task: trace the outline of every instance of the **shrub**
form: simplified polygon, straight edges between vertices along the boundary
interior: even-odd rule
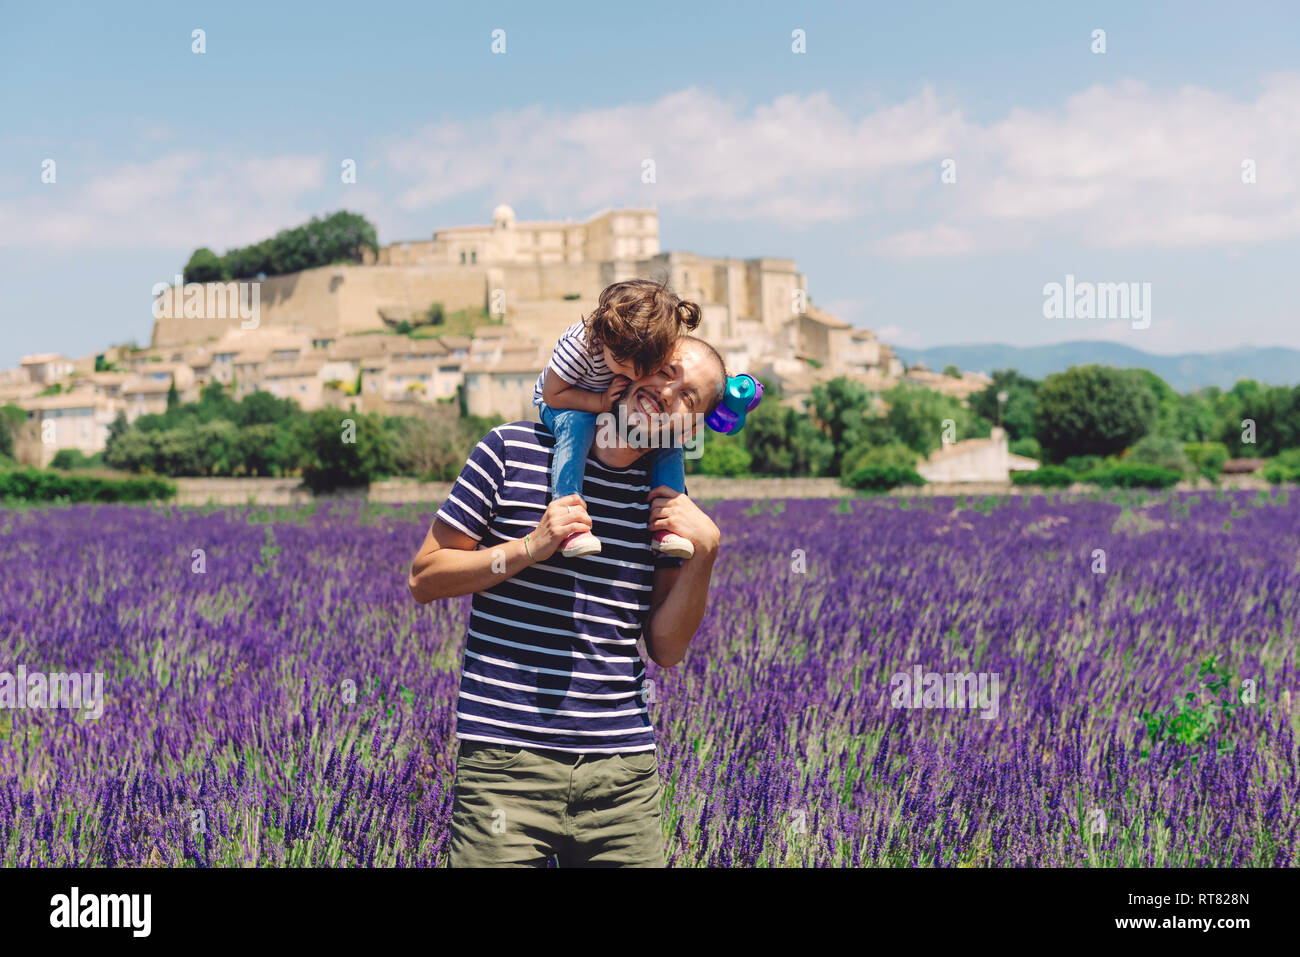
[[[1183,446],[1184,453],[1195,470],[1201,475],[1210,479],[1215,479],[1220,473],[1229,456],[1227,448],[1224,444],[1216,442],[1188,443]]]
[[[69,475],[58,472],[28,468],[0,473],[0,499],[6,499],[32,502],[65,499],[72,502],[140,502],[174,497],[177,487],[172,483],[152,478],[120,480],[78,475]]]
[[[739,476],[749,474],[752,458],[750,454],[738,440],[727,441],[720,437],[711,436],[705,441],[703,451],[698,461],[699,474],[717,476]]]
[[[925,484],[924,480],[914,469],[885,465],[868,465],[857,470],[842,481],[848,486],[861,491],[883,492],[902,485],[919,486]]]
[[[1181,473],[1151,465],[1121,463],[1116,465],[1098,469],[1080,477],[1081,481],[1090,482],[1105,488],[1168,488],[1177,483],[1182,477]]]
[[[1280,453],[1266,464],[1262,472],[1264,478],[1272,484],[1280,484],[1300,481],[1300,449],[1290,449]]]
[[[1097,470],[1105,465],[1105,461],[1102,457],[1094,455],[1069,456],[1061,463],[1064,468],[1078,476]]]
[[[1125,464],[1154,466],[1184,475],[1192,472],[1192,466],[1183,449],[1183,444],[1175,437],[1158,435],[1147,435],[1137,442],[1124,457]]]
[[[100,467],[103,463],[103,452],[98,452],[88,457],[80,449],[60,449],[54,456],[50,463],[50,468],[64,471]]]
[[[1030,458],[1040,461],[1042,461],[1043,455],[1041,447],[1037,440],[1031,437],[1026,437],[1012,442],[1009,446],[1009,452],[1012,454]]]
[[[854,447],[844,454],[842,462],[842,474],[850,475],[863,468],[875,466],[882,466],[914,470],[920,456],[908,446],[898,442],[892,442],[881,445],[863,444]]]
[[[1037,470],[1014,472],[1011,477],[1013,484],[1020,486],[1056,487],[1065,487],[1072,484],[1077,480],[1075,474],[1062,466],[1042,465]]]
[[[303,482],[314,492],[326,492],[341,488],[365,487],[372,481],[394,474],[396,464],[390,435],[383,428],[379,417],[327,407],[302,416],[293,423],[292,429],[301,457]]]

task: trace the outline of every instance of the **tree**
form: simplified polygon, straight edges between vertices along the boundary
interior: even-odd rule
[[[827,383],[815,385],[812,392],[812,408],[832,446],[832,452],[828,468],[830,474],[839,475],[842,452],[866,440],[876,417],[873,410],[874,396],[862,383],[840,376]]]
[[[1130,370],[1149,385],[1156,399],[1156,408],[1155,419],[1149,431],[1156,434],[1172,436],[1176,434],[1180,399],[1177,392],[1155,373],[1145,369]]]
[[[372,481],[395,472],[396,464],[391,441],[378,416],[345,411],[335,408],[323,408],[295,419],[292,429],[298,444],[303,480],[314,492],[366,486]]]
[[[731,436],[712,434],[705,439],[702,455],[697,461],[699,472],[704,475],[723,476],[739,476],[748,474],[752,460],[749,452],[747,452],[739,436]]]
[[[959,367],[953,364],[948,364],[943,370],[942,374],[945,376],[958,379],[962,378],[962,373]]]
[[[290,398],[279,398],[266,391],[259,390],[246,396],[239,402],[234,418],[237,425],[244,426],[263,424],[276,424],[291,418],[298,414],[301,410],[297,402]]]
[[[1267,387],[1243,379],[1228,394],[1237,400],[1230,405],[1230,411],[1220,424],[1218,438],[1238,457],[1273,456],[1285,450],[1300,447],[1300,388]],[[1254,443],[1243,442],[1245,429],[1242,425],[1243,420],[1253,424]]]
[[[1216,414],[1215,401],[1219,395],[1219,390],[1211,388],[1196,391],[1179,396],[1175,418],[1174,431],[1178,438],[1185,442],[1206,443],[1216,434]]]
[[[1149,434],[1141,439],[1128,451],[1123,460],[1127,464],[1151,465],[1185,474],[1192,472],[1192,464],[1185,453],[1182,442],[1178,439],[1168,435]]]
[[[969,407],[977,415],[993,423],[1000,422],[1012,442],[1032,437],[1035,433],[1035,418],[1038,406],[1037,397],[1038,382],[1009,369],[995,371],[992,375],[993,383],[979,392],[972,394],[969,400]],[[1005,394],[1006,400],[999,403],[999,394]]]
[[[919,386],[899,385],[883,394],[889,408],[884,420],[893,438],[924,457],[939,448],[942,442],[946,422],[951,421],[956,440],[988,436],[990,427],[989,423],[978,417],[955,398]]]
[[[834,450],[832,443],[806,414],[781,404],[782,395],[778,386],[766,390],[762,403],[747,417],[746,424],[740,435],[751,458],[749,471],[756,475],[813,476],[824,474],[828,469]]]
[[[27,418],[27,412],[16,405],[7,404],[0,408],[0,457],[12,458],[14,454],[14,435]]]
[[[1134,372],[1095,365],[1070,367],[1066,372],[1049,375],[1038,389],[1037,438],[1050,461],[1059,462],[1072,455],[1109,455],[1119,453],[1147,433],[1156,421],[1157,399],[1148,381]]]
[[[214,252],[206,247],[200,247],[193,252],[183,271],[183,279],[185,283],[221,282],[229,279],[225,264]]]
[[[174,412],[180,406],[180,399],[175,380],[175,376],[173,375],[168,389],[166,401],[166,408],[168,413]]]
[[[870,467],[883,467],[914,471],[920,457],[916,451],[898,441],[881,445],[862,445],[848,451],[843,458],[842,476],[850,476],[862,469]]]

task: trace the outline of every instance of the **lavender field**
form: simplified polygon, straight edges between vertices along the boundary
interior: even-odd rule
[[[708,509],[724,533],[709,612],[684,663],[668,671],[651,665],[669,863],[676,866],[1294,866],[1297,848],[1297,633],[1300,622],[1300,504],[1283,495],[1232,494],[1062,501],[1028,497],[974,502],[899,498],[719,503]],[[93,721],[72,710],[0,710],[0,862],[5,865],[434,866],[446,858],[457,680],[469,598],[418,607],[406,592],[406,571],[433,509],[338,506],[299,510],[86,506],[0,512],[0,667],[105,673],[104,715]],[[997,675],[997,713],[970,707],[899,707],[892,677],[919,672]]]

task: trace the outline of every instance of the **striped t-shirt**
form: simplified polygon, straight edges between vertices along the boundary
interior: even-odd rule
[[[589,391],[605,392],[615,378],[605,361],[603,349],[597,349],[597,355],[591,355],[587,345],[584,323],[580,321],[567,328],[558,341],[549,363],[542,371],[536,383],[533,400],[534,407],[544,404],[543,392],[547,369],[552,369],[565,381]]]
[[[611,468],[588,456],[582,494],[603,549],[599,554],[567,559],[558,552],[473,597],[457,709],[457,738],[583,753],[646,751],[656,746],[644,692],[645,667],[637,646],[648,613],[655,568],[680,566],[682,560],[650,550],[647,458],[626,469]],[[496,427],[479,442],[436,516],[489,549],[522,537],[538,524],[546,507],[553,435],[541,423],[517,422]]]

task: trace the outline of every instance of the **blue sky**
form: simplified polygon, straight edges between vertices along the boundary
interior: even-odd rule
[[[342,207],[374,220],[383,242],[426,236],[440,226],[486,222],[498,201],[512,204],[521,218],[583,217],[606,205],[657,205],[663,247],[711,254],[793,256],[816,303],[903,346],[989,341],[1029,345],[1079,338],[1109,338],[1158,353],[1272,344],[1300,347],[1297,297],[1289,286],[1300,247],[1300,14],[1285,4],[1001,4],[991,11],[978,4],[205,4],[6,4],[0,10],[0,366],[37,350],[79,355],[128,338],[148,342],[151,286],[174,275],[197,245],[223,250]],[[1151,283],[1152,325],[1138,331],[1125,321],[1044,319],[1042,286],[1070,274],[1083,281]],[[357,161],[358,183],[340,182],[342,160]],[[491,32],[506,30],[506,54],[491,53]],[[793,29],[806,30],[807,53],[791,52]],[[640,182],[643,159],[655,159],[656,183]],[[206,31],[206,54],[191,52],[193,29]],[[1092,30],[1106,30],[1106,53],[1092,53]],[[41,183],[43,160],[56,161],[56,183]],[[1257,182],[1241,182],[1242,160],[1255,161]],[[941,183],[941,163],[954,160],[957,182]]]

